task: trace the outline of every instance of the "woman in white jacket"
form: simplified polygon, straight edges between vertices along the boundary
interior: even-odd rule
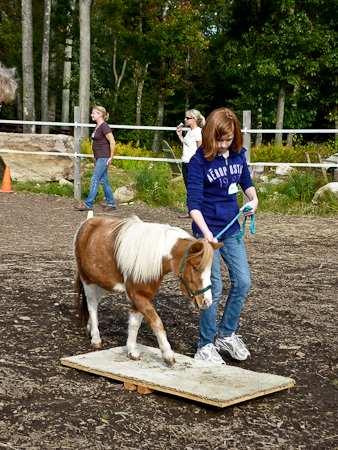
[[[205,118],[198,110],[192,109],[185,112],[185,122],[186,126],[190,128],[183,138],[182,127],[178,126],[176,132],[179,138],[183,145],[182,166],[182,172],[185,185],[187,188],[187,179],[189,162],[191,158],[196,152],[196,151],[202,142],[202,128],[205,123]]]
[[[202,143],[202,128],[205,123],[205,118],[197,109],[192,109],[185,112],[185,125],[190,128],[184,137],[182,131],[182,126],[177,126],[176,132],[179,138],[183,145],[182,166],[182,173],[184,182],[187,189],[187,181],[189,165],[189,162],[191,158],[196,152],[199,147]],[[187,213],[179,217],[183,218],[190,218],[190,215]]]

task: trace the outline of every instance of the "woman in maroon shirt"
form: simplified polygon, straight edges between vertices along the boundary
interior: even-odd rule
[[[92,120],[96,122],[96,126],[92,134],[94,159],[95,169],[91,181],[91,185],[89,194],[86,200],[78,206],[74,208],[81,211],[87,211],[93,209],[93,203],[97,194],[100,181],[105,194],[107,205],[104,209],[104,211],[110,211],[116,209],[112,190],[111,189],[108,178],[107,169],[113,159],[115,148],[115,140],[111,130],[106,121],[109,117],[109,115],[103,107],[95,106],[92,111],[91,116]]]

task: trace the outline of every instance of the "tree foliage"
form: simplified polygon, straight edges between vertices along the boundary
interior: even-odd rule
[[[338,43],[338,0],[222,0],[189,1],[161,0],[91,0],[91,58],[90,107],[102,103],[110,113],[112,122],[119,124],[136,124],[137,101],[141,102],[141,125],[154,125],[157,114],[159,92],[164,102],[164,124],[172,127],[182,120],[186,108],[197,108],[206,116],[215,108],[225,106],[233,108],[240,117],[242,110],[251,110],[254,128],[259,124],[264,128],[275,128],[278,98],[281,83],[285,88],[284,128],[331,128],[338,124]],[[61,110],[63,65],[67,38],[72,40],[72,70],[70,88],[72,106],[79,105],[79,19],[78,2],[71,9],[71,0],[57,0],[52,6],[50,58],[56,69],[50,73],[50,88],[57,93],[56,120],[60,119]],[[17,69],[21,77],[21,7],[16,0],[0,0],[0,62]],[[34,40],[34,66],[36,109],[39,118],[43,13],[43,0],[33,0]],[[126,141],[141,139],[141,143],[151,149],[152,133],[122,130],[117,132],[117,138]],[[175,139],[172,133],[163,135],[167,139]],[[4,107],[2,117],[7,113]]]

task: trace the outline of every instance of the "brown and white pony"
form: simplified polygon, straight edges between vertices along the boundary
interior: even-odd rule
[[[155,334],[165,362],[169,365],[174,364],[174,354],[167,339],[163,324],[151,303],[165,275],[171,272],[180,277],[182,291],[190,297],[193,305],[200,310],[208,309],[212,302],[210,274],[213,260],[213,251],[224,244],[209,243],[204,239],[196,239],[180,228],[162,224],[142,222],[137,216],[127,219],[121,219],[101,217],[91,218],[82,223],[75,236],[74,248],[77,265],[77,276],[76,289],[78,294],[74,306],[73,319],[76,323],[76,315],[80,308],[80,299],[82,299],[80,326],[84,317],[87,331],[91,336],[91,344],[100,349],[101,341],[98,325],[98,304],[101,297],[108,291],[123,291],[131,302],[127,344],[128,357],[139,361],[139,354],[136,343],[139,328],[144,317]]]

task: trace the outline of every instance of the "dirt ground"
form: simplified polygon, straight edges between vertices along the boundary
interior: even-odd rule
[[[337,217],[331,219],[256,215],[256,235],[246,232],[245,239],[252,277],[252,288],[242,311],[239,331],[253,356],[247,361],[238,363],[225,357],[226,363],[251,370],[291,377],[297,382],[294,388],[221,409],[161,393],[144,395],[126,390],[123,383],[62,366],[59,358],[93,351],[84,330],[74,330],[71,321],[75,267],[72,247],[74,235],[86,214],[74,210],[75,201],[50,195],[0,194],[0,449],[156,449],[196,450],[201,449],[286,449],[338,449],[338,374],[337,307],[338,290]],[[180,291],[178,281],[169,275],[156,295],[155,306],[164,323],[168,338],[175,352],[193,357],[198,341],[198,313],[191,310]],[[125,344],[127,333],[128,303],[120,293],[104,297],[100,309],[100,328],[104,349]],[[154,210],[135,204],[128,206],[118,206],[113,215],[126,218],[135,213],[145,221],[170,223],[190,231],[190,220],[178,218],[178,212],[162,208]],[[147,324],[142,324],[138,341],[144,345],[158,346]],[[94,205],[94,215],[104,214],[100,205]],[[224,284],[226,290],[229,275],[224,271]]]

